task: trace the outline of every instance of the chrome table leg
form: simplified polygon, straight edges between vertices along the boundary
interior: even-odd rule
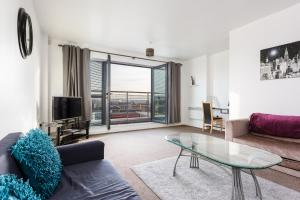
[[[193,153],[191,153],[190,166],[190,168],[199,168],[199,162],[197,154]]]
[[[244,195],[243,189],[241,176],[241,172],[240,168],[238,168],[232,167],[233,186],[232,187],[232,200],[245,200]]]
[[[256,192],[256,196],[261,200],[262,200],[262,195],[260,187],[257,179],[255,175],[255,174],[251,168],[250,171],[250,172],[254,181],[255,185]]]
[[[182,154],[183,150],[183,148],[181,148],[180,152],[176,160],[173,171],[173,176],[177,175],[176,174],[176,167],[179,159]]]

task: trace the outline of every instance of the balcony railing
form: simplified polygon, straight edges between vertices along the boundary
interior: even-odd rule
[[[146,122],[151,120],[151,92],[123,91],[111,91],[110,115],[111,124],[119,124],[139,122]],[[102,125],[102,92],[92,92],[92,124],[98,125]]]

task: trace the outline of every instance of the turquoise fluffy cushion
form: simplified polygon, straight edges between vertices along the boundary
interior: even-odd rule
[[[41,197],[42,199],[46,199],[50,197],[54,192],[60,181],[61,177],[62,164],[60,159],[59,154],[53,144],[50,137],[46,133],[40,129],[32,129],[24,136],[22,136],[12,148],[12,154],[20,164],[23,172],[29,179],[29,183],[33,188]]]
[[[0,175],[0,199],[3,200],[41,200],[39,196],[34,192],[32,188],[29,184],[28,182],[23,182],[23,180],[22,179],[18,179],[15,175]]]

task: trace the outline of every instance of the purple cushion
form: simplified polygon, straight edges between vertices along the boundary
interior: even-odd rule
[[[250,118],[249,129],[250,132],[254,132],[257,133],[262,134],[279,137],[284,137],[289,138],[300,139],[300,116],[291,116],[277,115],[258,113],[253,113]]]

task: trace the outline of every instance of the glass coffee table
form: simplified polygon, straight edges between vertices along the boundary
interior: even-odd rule
[[[199,168],[199,158],[204,159],[216,164],[221,164],[232,168],[233,185],[232,190],[232,200],[245,200],[244,195],[241,177],[241,169],[249,170],[254,182],[256,190],[256,194],[259,199],[262,200],[262,195],[260,187],[254,172],[253,170],[258,169],[265,169],[280,163],[282,161],[281,157],[275,154],[256,148],[228,141],[222,139],[207,135],[196,133],[180,133],[182,134],[169,135],[164,138],[169,142],[175,144],[181,148],[180,152],[176,160],[173,171],[173,176],[177,175],[176,174],[176,166],[178,161],[181,156],[187,156],[191,157],[190,162],[190,168]],[[182,151],[186,151],[192,153],[189,155],[184,155]]]

